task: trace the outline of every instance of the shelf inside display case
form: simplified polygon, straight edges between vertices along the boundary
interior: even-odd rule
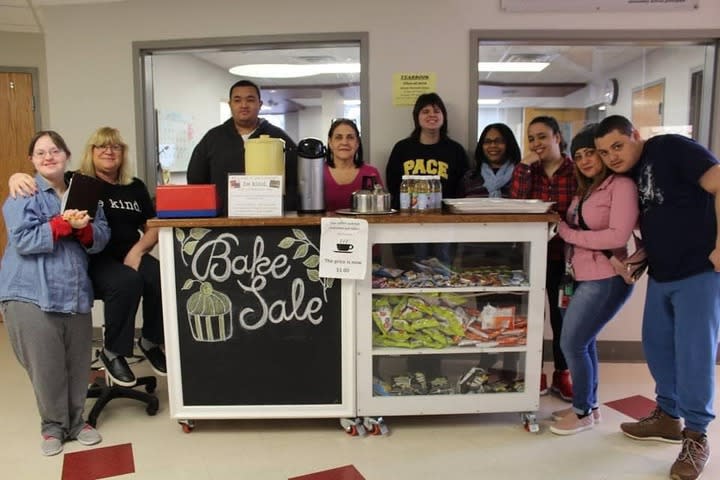
[[[525,388],[524,353],[517,352],[491,354],[436,357],[423,358],[419,357],[395,358],[391,357],[373,358],[373,397],[395,397],[503,393],[523,393]]]
[[[469,346],[459,347],[448,347],[440,349],[424,348],[413,349],[393,347],[373,347],[372,356],[389,356],[422,355],[464,354],[469,353],[490,353],[513,352],[521,352],[526,350],[526,346],[516,347],[495,347]]]

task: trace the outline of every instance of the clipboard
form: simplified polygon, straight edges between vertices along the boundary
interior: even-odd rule
[[[94,218],[97,210],[99,199],[100,201],[103,188],[103,183],[96,178],[78,173],[74,173],[70,180],[68,188],[63,200],[61,209],[64,211],[69,209],[86,210],[91,218]]]

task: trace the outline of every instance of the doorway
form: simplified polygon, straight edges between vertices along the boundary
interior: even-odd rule
[[[658,133],[653,130],[660,128],[664,125],[664,110],[665,84],[664,80],[656,83],[633,90],[632,94],[631,117],[633,124],[644,138],[649,138]]]
[[[0,118],[5,119],[0,124],[0,197],[3,202],[8,195],[8,187],[7,182],[11,174],[18,172],[33,173],[33,169],[27,155],[27,146],[30,139],[35,132],[38,124],[36,117],[35,106],[33,72],[13,71],[7,71],[0,69]],[[4,221],[0,216],[0,256],[4,254],[7,237]]]
[[[37,77],[36,73],[25,71],[9,71],[0,69],[0,116],[4,121],[0,123],[0,201],[4,202],[8,195],[8,180],[11,174],[18,172],[33,173],[33,168],[27,157],[27,146],[39,123],[38,119],[35,114],[34,81]],[[0,257],[2,257],[7,243],[7,235],[4,220],[0,215]]]

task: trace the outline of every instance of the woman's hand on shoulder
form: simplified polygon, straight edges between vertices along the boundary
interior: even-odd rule
[[[12,198],[17,198],[18,195],[24,197],[33,196],[37,191],[37,185],[33,177],[29,174],[18,172],[11,175],[8,181],[9,193]]]

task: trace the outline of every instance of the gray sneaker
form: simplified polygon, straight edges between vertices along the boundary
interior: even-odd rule
[[[674,480],[694,480],[699,479],[702,474],[704,468],[709,460],[710,450],[707,438],[703,433],[690,431],[686,429],[683,432],[683,444],[681,452],[670,470],[670,478]]]
[[[683,441],[682,428],[682,421],[668,415],[657,406],[651,414],[643,418],[636,422],[630,422],[622,423],[620,427],[623,433],[628,437],[639,440],[651,440],[678,444]]]
[[[87,423],[80,432],[76,435],[76,440],[83,445],[89,446],[97,444],[101,442],[102,438],[98,431]]]
[[[63,444],[61,440],[55,437],[43,435],[43,439],[41,445],[41,450],[43,455],[47,456],[51,456],[59,454],[63,449]]]

